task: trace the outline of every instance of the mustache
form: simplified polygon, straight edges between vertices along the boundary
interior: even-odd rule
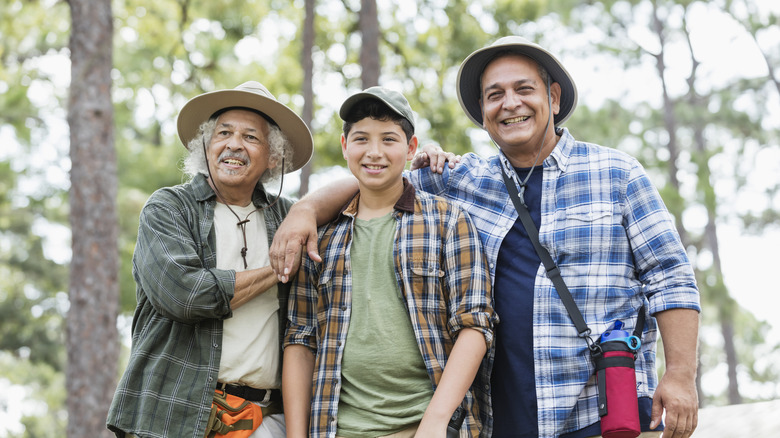
[[[236,159],[244,162],[249,165],[250,160],[248,155],[244,153],[238,153],[233,151],[225,150],[218,158],[218,163],[228,159]]]

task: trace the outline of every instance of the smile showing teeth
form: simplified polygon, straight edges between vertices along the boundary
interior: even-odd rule
[[[223,160],[223,162],[229,165],[234,165],[239,166],[244,165],[244,162],[240,160],[234,159],[227,159]]]
[[[506,125],[510,124],[517,123],[527,120],[530,116],[519,116],[521,117],[517,117],[509,119],[504,120],[502,123]]]
[[[372,170],[379,170],[384,168],[386,166],[374,165],[364,165],[364,167],[365,167]]]

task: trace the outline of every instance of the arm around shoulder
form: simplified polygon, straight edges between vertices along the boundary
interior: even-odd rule
[[[347,178],[332,183],[308,194],[292,206],[287,216],[274,235],[274,239],[269,251],[270,255],[271,265],[279,280],[283,282],[289,281],[290,274],[297,271],[300,263],[302,247],[306,246],[308,255],[314,260],[322,261],[317,251],[317,227],[323,225],[336,218],[340,209],[344,205],[357,193],[358,187],[356,178]]]

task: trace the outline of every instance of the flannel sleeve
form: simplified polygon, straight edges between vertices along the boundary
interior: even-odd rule
[[[672,218],[658,192],[652,184],[638,161],[631,170],[626,192],[626,203],[624,213],[626,229],[634,256],[638,278],[645,285],[646,295],[649,301],[651,314],[674,308],[686,308],[700,311],[699,295],[693,270]]]
[[[444,247],[445,273],[445,285],[448,296],[449,310],[448,330],[452,333],[456,333],[463,328],[472,328],[484,334],[488,349],[492,345],[494,325],[498,323],[498,317],[493,308],[492,289],[487,260],[483,252],[478,233],[468,214],[453,205],[452,215]]]
[[[158,202],[161,196],[158,191],[144,207],[141,213],[137,242],[133,258],[133,270],[136,281],[143,294],[138,296],[139,302],[146,297],[157,311],[168,318],[185,323],[194,323],[204,319],[225,318],[231,316],[230,303],[234,293],[235,279],[235,271],[210,269],[204,265],[192,230],[198,227],[188,225],[195,221],[194,212],[181,208],[177,208],[172,202]]]
[[[288,307],[287,326],[284,341],[284,347],[295,344],[307,346],[316,356],[317,346],[317,315],[318,295],[317,291],[318,277],[316,273],[316,264],[308,256],[304,256],[298,273],[294,278],[291,288]]]

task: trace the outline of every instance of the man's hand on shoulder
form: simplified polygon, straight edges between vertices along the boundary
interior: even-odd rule
[[[446,162],[452,170],[461,159],[461,156],[450,152],[445,152],[441,147],[434,143],[427,143],[419,148],[418,152],[413,158],[411,164],[411,170],[414,170],[429,167],[433,172],[441,174]]]
[[[290,210],[287,216],[276,232],[269,253],[271,265],[279,281],[285,283],[289,281],[290,276],[297,272],[300,266],[303,248],[305,245],[309,257],[318,262],[322,261],[317,251],[317,244],[318,240],[316,214],[303,206],[296,204]]]

